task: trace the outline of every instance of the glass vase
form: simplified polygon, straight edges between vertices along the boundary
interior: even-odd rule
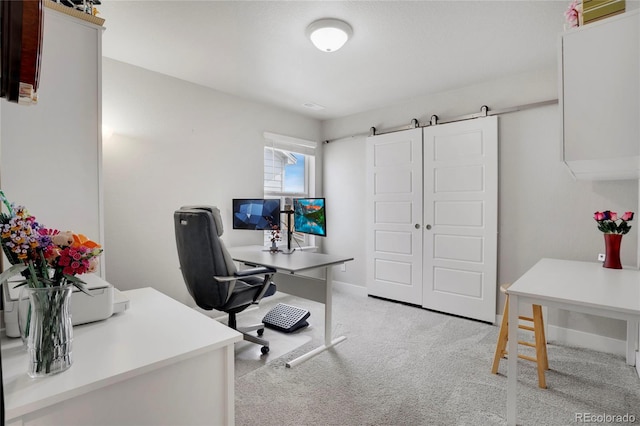
[[[622,236],[622,234],[614,234],[604,233],[605,245],[605,260],[602,266],[606,268],[617,269],[622,269],[620,258],[620,251]]]
[[[26,349],[27,345],[27,341],[28,331],[30,321],[31,313],[30,301],[29,288],[25,285],[20,288],[19,296],[17,301],[17,305],[18,323],[20,336]]]
[[[70,311],[70,299],[73,287],[70,283],[66,285],[25,289],[29,297],[29,304],[28,327],[24,330],[28,357],[28,373],[31,378],[49,376],[67,370],[72,364],[72,348],[73,332]]]

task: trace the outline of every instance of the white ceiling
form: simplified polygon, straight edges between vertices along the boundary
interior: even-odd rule
[[[570,0],[440,1],[211,1],[101,0],[100,16],[106,19],[102,55],[252,100],[274,105],[319,119],[336,118],[388,105],[419,96],[468,85],[506,75],[555,66],[558,36],[563,29],[564,15]],[[331,53],[318,51],[305,36],[305,29],[314,20],[327,17],[346,20],[353,28],[353,37],[341,50]],[[325,106],[323,111],[314,111],[304,107],[305,102]]]

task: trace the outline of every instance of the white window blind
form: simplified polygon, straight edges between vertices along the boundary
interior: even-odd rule
[[[317,142],[293,137],[275,134],[268,132],[264,132],[263,136],[265,141],[265,146],[278,149],[314,156],[317,145]]]

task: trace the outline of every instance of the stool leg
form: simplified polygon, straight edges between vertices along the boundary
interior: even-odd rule
[[[492,374],[497,374],[500,359],[504,356],[508,339],[508,309],[509,297],[507,294],[500,328],[497,342],[492,369]]]
[[[542,338],[543,343],[544,341],[543,350],[543,354],[544,366],[545,370],[549,370],[548,356],[547,351],[547,343],[544,325],[544,321],[541,306],[539,311],[540,317],[540,331]]]
[[[544,335],[541,306],[539,305],[533,305],[533,312],[534,328],[536,352],[536,358],[539,386],[541,388],[546,389],[545,369],[548,369],[548,362],[546,354],[546,343]]]

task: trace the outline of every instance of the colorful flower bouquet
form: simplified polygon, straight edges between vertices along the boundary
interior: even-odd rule
[[[626,212],[620,217],[618,217],[617,212],[608,211],[595,212],[594,217],[598,225],[598,229],[602,232],[608,234],[626,234],[630,231],[631,227],[628,222],[634,219],[634,212]]]
[[[30,301],[25,325],[20,329],[26,341],[29,355],[28,375],[35,377],[51,375],[65,370],[71,366],[72,325],[69,310],[69,302],[73,285],[89,295],[85,284],[77,275],[96,271],[99,257],[103,251],[100,245],[90,240],[83,235],[44,227],[22,206],[16,206],[8,201],[1,190],[0,199],[8,209],[8,213],[0,213],[0,243],[5,254],[12,266],[0,274],[0,283],[7,285],[6,280],[21,273],[24,279],[15,286],[25,286]]]

